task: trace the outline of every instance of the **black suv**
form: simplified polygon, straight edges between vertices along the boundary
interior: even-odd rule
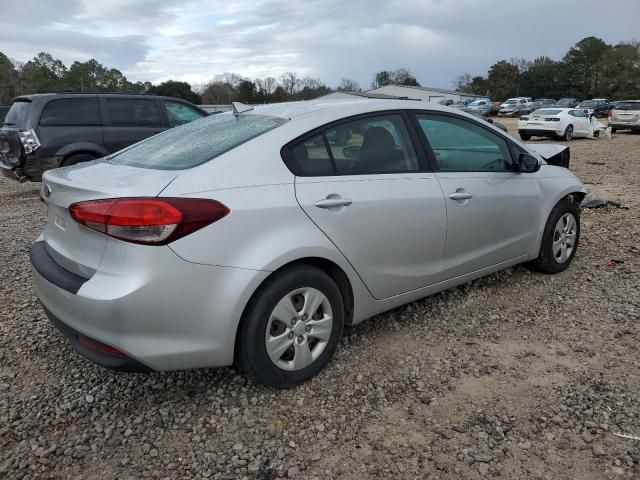
[[[165,130],[208,115],[206,111],[185,101],[176,98],[145,95],[119,94],[86,94],[63,93],[59,94],[40,94],[16,97],[0,129],[0,168],[4,173],[19,179],[40,180],[44,171],[62,166],[66,166],[103,157]]]

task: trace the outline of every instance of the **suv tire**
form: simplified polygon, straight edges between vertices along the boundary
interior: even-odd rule
[[[99,158],[91,154],[85,153],[81,153],[72,155],[64,159],[60,166],[63,167],[75,165],[79,163],[86,162]]]

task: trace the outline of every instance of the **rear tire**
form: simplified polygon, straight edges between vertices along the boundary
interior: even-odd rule
[[[563,271],[568,268],[578,248],[580,235],[580,206],[568,198],[563,198],[552,210],[548,218],[544,231],[538,258],[526,264],[531,269],[548,274],[555,274]]]
[[[95,160],[97,157],[93,155],[84,153],[72,155],[64,159],[62,163],[61,162],[61,167],[66,167],[93,160]]]
[[[255,294],[244,313],[239,330],[236,348],[236,359],[238,366],[258,383],[275,388],[292,388],[307,381],[319,373],[333,357],[342,334],[344,322],[344,303],[340,290],[330,276],[315,267],[304,265],[298,265],[274,274]]]
[[[531,135],[527,133],[520,133],[520,137],[523,141],[527,141],[531,139]]]

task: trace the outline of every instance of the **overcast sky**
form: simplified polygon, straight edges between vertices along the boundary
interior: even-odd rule
[[[408,67],[423,85],[448,88],[459,73],[485,74],[489,66],[497,60],[518,57],[532,58],[543,55],[559,59],[569,47],[586,36],[594,35],[612,43],[640,38],[640,0],[239,0],[1,0],[0,51],[17,60],[25,61],[44,50],[67,63],[95,58],[106,66],[118,68],[131,80],[149,80],[155,83],[169,79],[185,80],[197,86],[219,73],[233,71],[249,77],[272,75],[276,77],[287,70],[319,78],[334,88],[344,76],[355,79],[367,88],[376,71]]]

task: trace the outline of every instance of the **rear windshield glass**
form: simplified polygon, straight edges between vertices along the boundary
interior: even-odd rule
[[[175,170],[191,168],[204,163],[236,147],[245,142],[285,123],[286,119],[276,117],[252,114],[236,115],[225,113],[204,118],[169,130],[132,146],[109,158],[112,163],[152,169]]]
[[[583,102],[578,106],[583,107],[593,107],[598,106],[598,102],[596,101],[587,101]]]
[[[537,110],[532,113],[532,115],[539,116],[550,116],[557,115],[562,112],[560,111],[562,110],[544,109],[540,109],[542,110]]]
[[[4,120],[4,123],[10,125],[15,125],[21,127],[26,127],[26,121],[29,109],[31,104],[27,101],[15,101],[12,105]]]
[[[627,110],[640,111],[640,102],[622,102],[617,105],[616,110]]]

